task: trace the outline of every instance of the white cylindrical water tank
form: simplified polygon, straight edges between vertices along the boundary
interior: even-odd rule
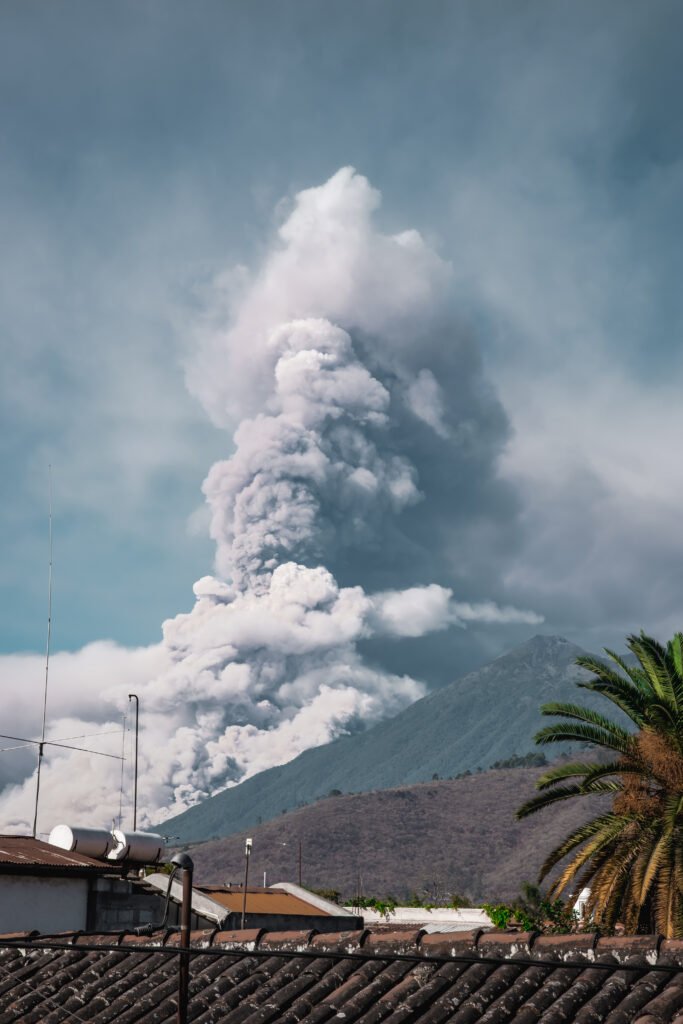
[[[112,833],[114,844],[108,855],[109,860],[123,860],[149,864],[158,862],[163,856],[165,845],[163,837],[157,834],[141,832],[125,832],[115,828]]]
[[[95,858],[106,859],[115,844],[112,834],[108,830],[82,827],[72,827],[62,824],[54,827],[49,835],[48,843],[64,850],[80,853]]]

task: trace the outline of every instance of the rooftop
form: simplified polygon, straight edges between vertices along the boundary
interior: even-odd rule
[[[111,861],[105,862],[77,853],[64,850],[32,837],[8,835],[0,835],[0,873],[28,873],[76,875],[104,873],[110,873],[117,868]]]
[[[201,1024],[322,1024],[331,1020],[429,1024],[602,1024],[680,1024],[683,1020],[683,940],[662,940],[657,936],[604,938],[592,935],[538,937],[527,933],[467,932],[432,935],[411,931],[346,933],[332,936],[306,932],[215,932],[193,932],[189,1019]],[[165,932],[145,937],[122,933],[104,935],[20,936],[0,938],[0,1018],[3,1024],[87,1019],[124,1021],[128,1024],[172,1024],[176,1018],[178,933]]]
[[[280,914],[314,916],[329,916],[333,912],[339,915],[349,914],[342,906],[325,907],[322,901],[307,893],[302,889],[297,893],[286,891],[283,885],[271,887],[248,887],[246,891],[246,913],[251,914]],[[241,912],[244,900],[244,888],[240,886],[222,886],[198,885],[193,887],[230,911]]]
[[[282,882],[272,887],[247,887],[246,895],[243,886],[195,885],[192,890],[192,911],[206,921],[223,928],[237,927],[244,907],[248,927],[289,928],[315,927],[319,931],[341,930],[362,926],[363,918],[346,909],[292,883]],[[165,896],[169,889],[169,876],[162,873],[151,873],[141,884]],[[182,884],[175,878],[171,883],[170,896],[179,905],[182,901]]]

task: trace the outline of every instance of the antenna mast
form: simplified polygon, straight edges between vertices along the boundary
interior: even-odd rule
[[[53,542],[52,519],[52,479],[51,464],[48,468],[49,480],[49,513],[48,517],[49,531],[49,559],[48,582],[48,607],[45,673],[44,695],[41,738],[38,748],[37,777],[36,786],[33,831],[32,835],[35,839],[37,832],[37,824],[40,786],[41,770],[45,741],[50,649],[51,637],[52,597]]]

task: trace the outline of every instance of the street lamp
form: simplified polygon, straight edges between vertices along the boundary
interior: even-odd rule
[[[244,879],[243,900],[241,920],[241,930],[245,928],[246,915],[247,893],[249,866],[249,862],[253,841],[250,837],[245,840],[245,872]]]

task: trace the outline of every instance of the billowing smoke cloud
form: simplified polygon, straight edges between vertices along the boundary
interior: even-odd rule
[[[324,185],[299,194],[260,273],[250,279],[243,273],[225,280],[233,302],[228,326],[208,322],[187,369],[189,385],[217,424],[234,429],[234,454],[211,468],[204,485],[216,548],[216,575],[198,580],[193,610],[163,624],[163,643],[145,654],[155,671],[136,683],[143,711],[141,795],[145,821],[157,821],[232,783],[403,708],[426,691],[420,679],[366,662],[361,653],[364,641],[414,638],[470,623],[537,623],[540,616],[491,601],[455,599],[453,587],[429,577],[433,566],[419,557],[424,529],[438,531],[445,512],[435,513],[429,494],[436,471],[457,483],[439,489],[457,500],[448,516],[463,520],[463,545],[471,538],[472,523],[455,506],[470,504],[473,490],[496,486],[493,467],[504,431],[504,416],[483,380],[472,344],[454,331],[444,303],[451,272],[415,231],[386,236],[372,222],[380,198],[363,177],[343,168]],[[87,775],[78,766],[84,754],[52,753],[45,774],[45,825],[60,817],[89,822],[108,820],[116,803],[110,764],[93,758]],[[52,718],[52,736],[112,729],[133,679],[125,670],[120,684],[103,686],[94,672],[79,713],[73,701]],[[7,828],[29,821],[31,779],[5,792],[0,809]],[[72,669],[86,656],[72,655]]]

